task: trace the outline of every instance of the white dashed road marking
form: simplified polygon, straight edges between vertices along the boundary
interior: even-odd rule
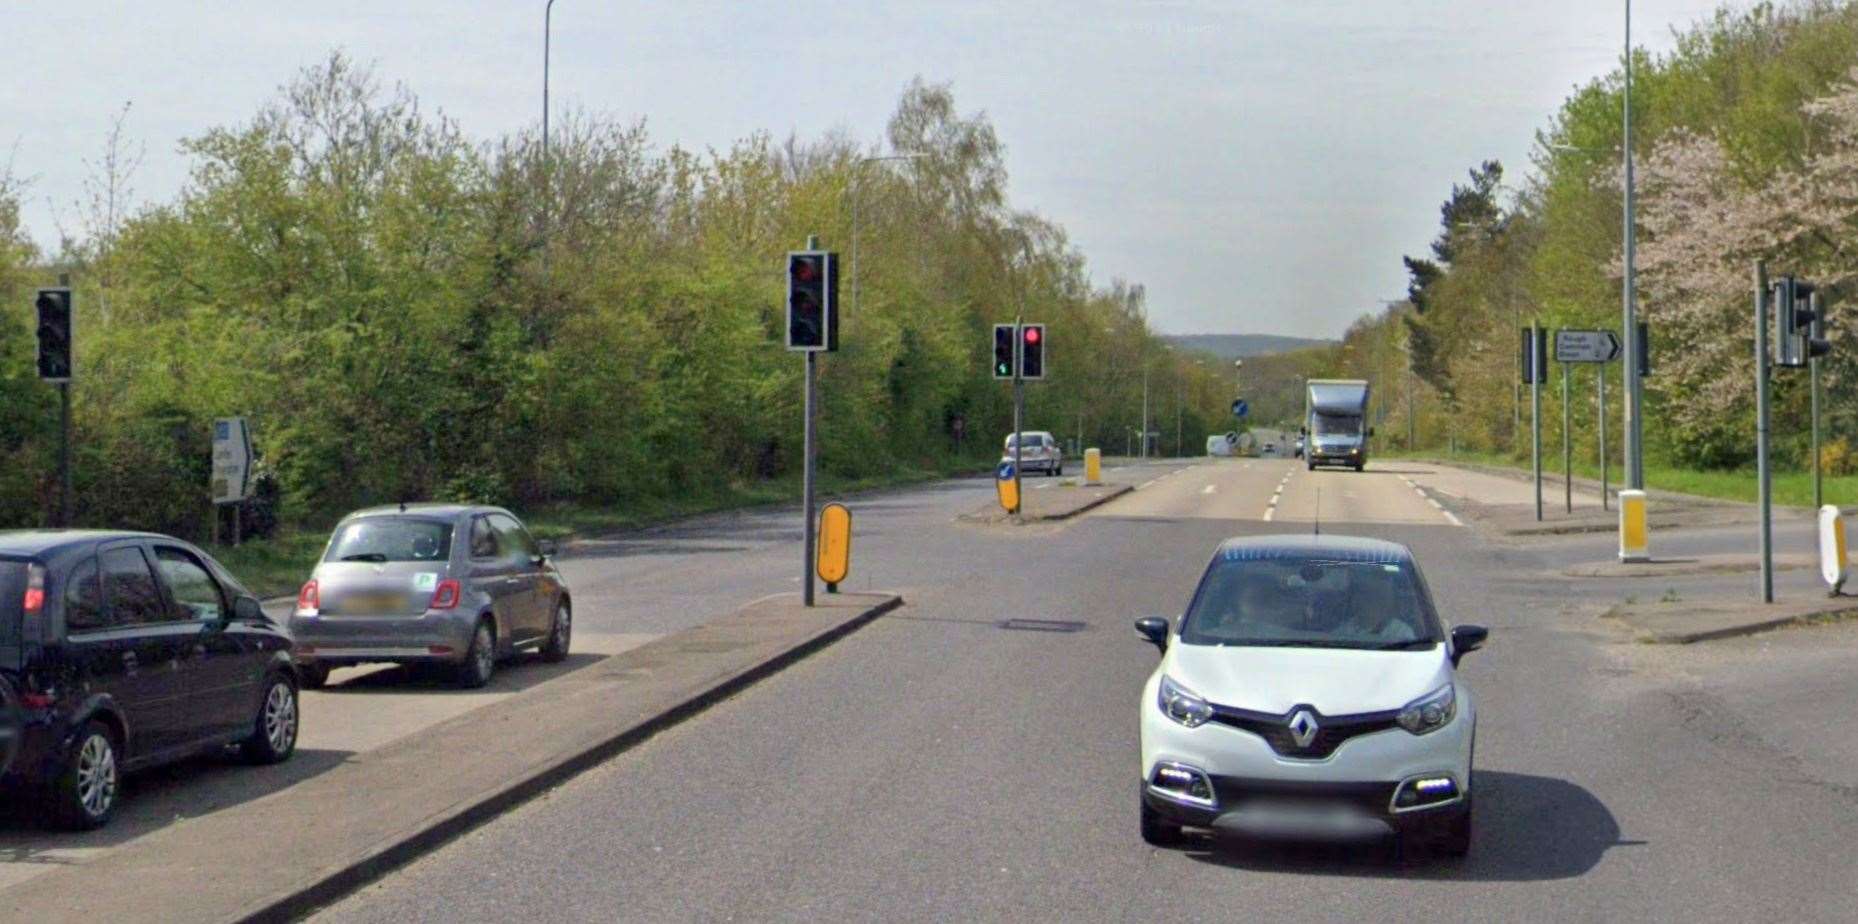
[[[1435,498],[1422,488],[1405,476],[1401,476],[1401,480],[1413,489],[1415,493],[1435,509],[1440,511],[1446,520],[1454,526],[1461,527],[1465,526],[1461,519],[1447,509]]]
[[[1278,506],[1283,492],[1295,469],[1284,475],[1271,498],[1262,518],[1263,522],[1270,522],[1274,520],[1275,512]]]
[[[1201,494],[1212,494],[1216,492],[1217,488],[1216,484],[1207,484],[1202,490]]]

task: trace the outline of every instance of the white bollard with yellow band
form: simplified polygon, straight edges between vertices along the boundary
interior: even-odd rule
[[[1844,523],[1839,508],[1833,505],[1824,505],[1819,510],[1819,545],[1821,560],[1822,576],[1829,586],[1831,596],[1838,596],[1850,572]]]
[[[1649,562],[1647,513],[1645,491],[1628,489],[1618,491],[1619,507],[1619,558],[1621,562]]]

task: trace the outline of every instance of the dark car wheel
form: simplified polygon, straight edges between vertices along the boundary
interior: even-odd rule
[[[315,690],[324,688],[327,684],[331,669],[328,665],[320,664],[299,665],[298,670],[301,688]]]
[[[1169,822],[1151,807],[1144,798],[1141,803],[1140,812],[1140,831],[1143,841],[1152,846],[1161,847],[1174,847],[1182,843],[1184,839],[1182,827]]]
[[[63,771],[52,784],[48,808],[51,821],[58,826],[71,830],[90,830],[104,825],[112,816],[117,804],[121,781],[118,759],[120,745],[113,730],[102,721],[92,720],[79,731],[65,757]]]
[[[557,602],[553,623],[548,640],[541,651],[542,660],[549,663],[559,663],[567,658],[571,642],[572,624],[571,606],[565,598]]]
[[[298,688],[287,676],[275,674],[267,678],[258,712],[255,718],[251,735],[241,743],[241,752],[248,762],[259,765],[275,764],[287,760],[295,751],[300,721]]]
[[[495,672],[496,666],[495,633],[490,621],[484,618],[477,625],[471,645],[462,664],[458,667],[457,682],[460,687],[471,689],[480,688],[489,683]]]

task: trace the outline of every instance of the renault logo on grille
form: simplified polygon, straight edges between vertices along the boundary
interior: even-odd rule
[[[1319,723],[1309,709],[1299,709],[1291,718],[1287,724],[1293,741],[1298,748],[1308,748],[1320,730]]]

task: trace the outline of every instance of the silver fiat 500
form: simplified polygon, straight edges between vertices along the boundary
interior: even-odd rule
[[[319,564],[301,590],[290,625],[303,686],[321,687],[332,668],[367,663],[439,663],[454,666],[460,686],[481,687],[490,680],[499,662],[526,650],[538,650],[545,661],[558,662],[567,656],[572,633],[570,592],[551,559],[556,552],[551,542],[536,541],[512,513],[497,507],[450,504],[416,504],[367,509],[350,514],[337,525]]]

